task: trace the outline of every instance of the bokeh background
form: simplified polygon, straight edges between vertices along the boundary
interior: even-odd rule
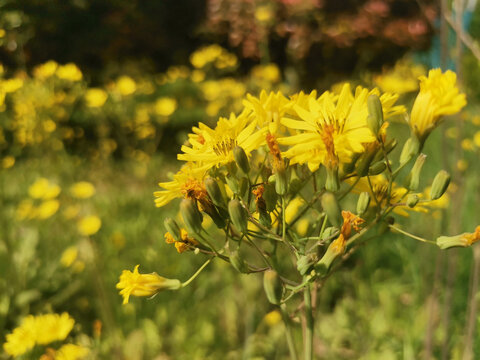
[[[411,105],[418,89],[417,77],[436,67],[455,70],[470,105],[458,116],[447,119],[427,145],[426,171],[430,178],[438,168],[448,169],[454,177],[450,192],[450,209],[414,215],[398,221],[426,238],[471,231],[480,223],[479,157],[480,153],[480,50],[475,39],[480,38],[480,8],[475,0],[174,0],[22,0],[0,0],[0,342],[26,315],[66,311],[77,321],[71,337],[90,349],[89,359],[288,359],[280,315],[263,294],[260,275],[241,275],[225,263],[215,262],[190,286],[177,292],[164,292],[149,300],[134,298],[124,307],[115,287],[120,272],[141,263],[140,271],[186,280],[203,261],[192,253],[179,254],[164,241],[163,218],[176,215],[175,206],[156,209],[152,193],[179,168],[175,158],[192,125],[202,122],[213,125],[218,117],[241,111],[244,95],[278,90],[287,95],[297,91],[326,90],[346,81],[401,94],[401,101]],[[320,290],[315,299],[317,311],[315,353],[320,359],[472,359],[480,357],[479,314],[477,309],[480,256],[478,248],[445,251],[390,233],[360,249]],[[400,136],[408,136],[407,124],[399,122],[390,126]],[[300,343],[302,320],[299,315],[296,339]]]

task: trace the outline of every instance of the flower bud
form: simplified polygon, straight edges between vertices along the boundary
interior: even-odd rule
[[[237,250],[230,253],[230,262],[233,267],[238,271],[241,273],[248,273],[249,269],[248,270],[248,266],[244,260],[240,255],[238,251],[239,250]]]
[[[372,165],[369,170],[369,175],[378,175],[384,172],[386,168],[386,165],[384,161],[379,161],[381,162],[377,162]]]
[[[407,206],[411,208],[414,208],[417,204],[419,200],[419,198],[417,194],[409,194],[407,197],[406,202]]]
[[[228,186],[234,194],[239,194],[240,190],[240,186],[238,181],[236,177],[228,175],[225,178],[226,182]]]
[[[194,200],[190,199],[183,199],[180,205],[180,211],[185,224],[189,233],[200,233],[202,226],[202,216],[198,209],[198,208]]]
[[[266,210],[269,212],[273,211],[276,207],[278,197],[276,192],[275,189],[274,185],[273,185],[269,183],[264,185],[264,190],[263,197],[265,201],[266,205]]]
[[[441,236],[436,239],[436,243],[442,250],[454,247],[467,247],[469,246],[465,239],[463,234],[459,234],[461,235],[451,236]]]
[[[440,170],[442,171],[438,172],[433,181],[430,192],[430,196],[431,200],[435,200],[441,197],[446,191],[450,182],[450,175],[444,170]]]
[[[420,146],[417,138],[415,137],[410,137],[405,143],[400,156],[400,164],[402,165],[406,163],[412,159],[419,151]]]
[[[363,177],[363,176],[367,175],[370,165],[372,161],[375,156],[375,152],[371,151],[370,151],[363,154],[362,155],[358,160],[355,165],[356,172],[359,177]]]
[[[369,114],[367,118],[367,124],[370,129],[375,136],[377,136],[380,129],[384,121],[383,115],[382,104],[378,95],[372,94],[368,97],[367,102],[368,112]]]
[[[243,177],[239,180],[239,190],[238,194],[241,198],[245,198],[246,195],[249,188],[249,183],[247,178]]]
[[[310,273],[313,268],[313,266],[315,262],[312,256],[300,256],[297,261],[297,269],[302,276],[304,276],[309,273]]]
[[[359,197],[357,203],[356,211],[359,216],[365,213],[366,209],[367,210],[370,203],[370,196],[368,192],[362,192]]]
[[[420,176],[421,170],[425,162],[426,156],[425,154],[420,154],[417,158],[413,167],[407,179],[408,181],[408,185],[407,185],[410,190],[415,191],[418,189],[420,180]]]
[[[164,224],[166,229],[171,235],[174,239],[176,241],[180,241],[181,239],[181,232],[180,228],[173,218],[167,217],[166,219],[165,217]]]
[[[235,161],[244,174],[246,175],[248,174],[250,170],[250,166],[248,158],[243,148],[239,146],[236,146],[233,151],[233,153]]]
[[[270,303],[278,305],[280,303],[282,294],[282,287],[280,279],[276,271],[272,270],[268,270],[264,272],[264,290]]]
[[[320,240],[325,240],[331,237],[334,233],[338,232],[338,228],[334,227],[327,227],[323,232],[320,238]]]
[[[212,201],[214,205],[225,208],[225,201],[221,190],[216,180],[210,177],[207,177],[204,182],[206,190]]]
[[[247,212],[243,207],[238,199],[231,199],[228,205],[228,210],[231,220],[233,224],[237,229],[243,233],[247,233]]]
[[[333,167],[335,168],[326,168],[327,177],[326,180],[325,186],[326,190],[333,192],[339,191],[340,185],[338,173],[338,167]]]
[[[275,174],[275,189],[277,194],[281,196],[285,195],[288,191],[288,181],[287,170],[284,168],[279,168]]]
[[[332,225],[339,228],[342,222],[341,210],[337,201],[336,197],[330,192],[326,192],[321,199],[321,204],[324,210],[328,217],[328,219]]]

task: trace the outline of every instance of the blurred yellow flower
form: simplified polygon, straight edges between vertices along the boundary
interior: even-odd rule
[[[3,348],[6,353],[12,356],[16,357],[26,353],[35,346],[37,331],[35,324],[35,318],[30,315],[23,320],[22,325],[14,329],[12,333],[6,335],[6,341],[3,345]]]
[[[16,91],[22,87],[23,85],[23,80],[19,78],[11,78],[13,79],[4,80],[0,81],[0,89],[6,93],[11,93]]]
[[[15,163],[15,158],[12,156],[5,156],[2,160],[1,165],[2,163],[2,168],[7,169],[13,167]]]
[[[73,344],[66,344],[56,351],[55,356],[55,360],[78,360],[82,359],[89,354],[89,350],[85,347]]]
[[[58,210],[60,205],[59,201],[55,199],[50,199],[52,200],[44,200],[36,210],[36,215],[41,219],[45,219],[49,218],[55,214]]]
[[[70,191],[73,197],[80,199],[84,199],[92,197],[95,193],[95,187],[89,182],[83,181],[75,183],[71,186]]]
[[[206,75],[204,74],[206,73],[200,70],[193,70],[191,74],[191,80],[196,83],[200,82],[204,80]]]
[[[61,193],[61,189],[57,184],[51,183],[48,179],[44,178],[39,178],[29,187],[28,192],[31,198],[38,199],[42,199],[46,200],[55,198]]]
[[[99,217],[92,215],[82,218],[78,223],[78,229],[81,234],[87,236],[93,235],[98,232],[101,227],[101,221]]]
[[[163,116],[170,116],[177,108],[177,103],[176,99],[168,97],[163,97],[158,99],[155,103],[155,111],[158,115]]]
[[[136,265],[133,272],[124,269],[120,276],[119,281],[116,285],[116,288],[120,290],[120,293],[123,297],[123,305],[127,304],[130,296],[139,296],[143,297],[148,296],[152,296],[163,290],[178,290],[181,286],[181,282],[176,279],[169,279],[162,277],[155,273],[145,274],[140,274],[138,271],[139,265]]]
[[[56,128],[56,124],[53,120],[49,119],[48,119],[43,122],[43,127],[46,132],[49,133],[53,132]]]
[[[16,216],[18,220],[23,220],[29,218],[33,218],[35,215],[35,210],[32,199],[25,199],[20,202],[16,210]]]
[[[267,22],[271,20],[273,15],[270,6],[265,5],[263,6],[258,6],[255,11],[255,18],[260,22]]]
[[[418,88],[418,77],[424,75],[426,71],[423,66],[414,64],[412,61],[406,60],[401,60],[395,64],[395,67],[389,71],[385,72],[380,75],[374,77],[374,82],[382,91],[400,94],[416,91]]]
[[[451,115],[460,111],[466,104],[466,99],[465,94],[459,92],[456,82],[456,74],[448,69],[444,74],[440,69],[433,69],[429,71],[428,77],[420,76],[420,91],[415,100],[411,113],[409,126],[422,143],[431,131],[435,128],[442,115]]]
[[[289,223],[294,219],[300,209],[305,203],[300,197],[296,197],[289,202],[285,210],[285,220],[288,224]]]
[[[480,148],[480,131],[478,131],[474,134],[473,141],[476,147]]]
[[[280,81],[280,70],[276,64],[272,63],[265,65],[259,65],[255,66],[252,70],[252,76],[258,80],[262,81],[266,81],[270,83],[274,83]]]
[[[77,81],[81,80],[83,76],[81,71],[76,65],[72,63],[68,63],[68,64],[58,66],[57,70],[56,71],[56,75],[61,79],[71,81]]]
[[[135,82],[131,77],[127,76],[122,76],[117,79],[117,80],[116,84],[117,88],[121,95],[127,96],[132,94],[136,91],[137,87]]]
[[[6,33],[6,32],[3,28],[1,29],[0,30],[0,38],[1,38],[5,37]]]
[[[274,326],[278,324],[282,319],[280,312],[277,310],[273,310],[265,315],[264,319],[265,323],[269,326]]]
[[[59,340],[64,340],[68,335],[72,329],[75,323],[74,319],[70,317],[68,313],[65,312],[60,315],[58,314],[47,314],[35,317],[36,327],[37,331],[37,335],[36,342],[43,345]]]
[[[86,91],[85,95],[85,99],[88,107],[96,108],[98,107],[102,107],[105,103],[108,97],[108,94],[103,89],[97,88],[91,88]]]
[[[214,44],[209,46],[201,48],[190,55],[190,61],[192,65],[196,68],[202,68],[208,64],[212,62],[221,54],[223,49],[217,44]]]
[[[44,79],[50,77],[54,75],[58,67],[58,64],[54,61],[51,60],[43,64],[36,66],[33,70],[33,74],[35,78]]]
[[[77,246],[70,246],[63,252],[61,257],[60,262],[64,267],[69,267],[74,263],[77,258],[78,254],[78,250]]]

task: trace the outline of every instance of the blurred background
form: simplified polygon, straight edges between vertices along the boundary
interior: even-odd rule
[[[456,71],[469,104],[462,114],[445,122],[427,144],[427,179],[440,167],[453,173],[449,209],[398,220],[411,225],[411,231],[427,238],[472,231],[479,222],[480,88],[480,11],[476,0],[167,0],[159,1],[145,0],[0,0],[0,342],[26,315],[66,311],[77,321],[71,337],[90,349],[90,359],[288,359],[280,315],[263,294],[261,276],[239,274],[222,262],[214,262],[192,285],[178,292],[164,292],[150,300],[134,298],[124,307],[115,287],[120,272],[141,263],[140,271],[186,280],[204,260],[192,253],[179,254],[164,241],[163,220],[175,206],[156,209],[152,193],[180,167],[175,158],[191,127],[201,121],[212,126],[219,117],[242,110],[242,98],[248,93],[258,96],[261,90],[280,91],[287,95],[300,91],[334,89],[344,81],[402,94],[400,100],[410,107],[418,89],[417,78],[436,66]],[[388,234],[358,252],[318,293],[315,353],[321,359],[480,359],[480,338],[475,328],[480,319],[477,309],[480,256],[478,248],[445,251],[393,234]],[[406,123],[391,124],[397,135],[408,136]],[[300,325],[296,341],[301,342]]]

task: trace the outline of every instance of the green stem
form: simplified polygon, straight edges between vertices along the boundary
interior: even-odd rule
[[[188,286],[203,270],[213,259],[213,257],[209,259],[190,277],[187,281],[183,282],[181,286],[184,287]]]
[[[304,347],[304,360],[313,360],[313,345],[314,323],[311,301],[311,294],[310,283],[308,283],[304,291],[305,314],[306,320],[306,327]]]
[[[431,240],[428,240],[418,236],[412,234],[397,227],[393,225],[389,225],[390,228],[403,234],[409,237],[422,242],[436,244],[436,242]]]
[[[289,349],[290,357],[293,360],[298,360],[297,356],[293,338],[291,329],[290,325],[290,321],[286,308],[285,304],[280,305],[280,306],[282,317],[285,327],[285,333],[287,341],[288,349]]]

